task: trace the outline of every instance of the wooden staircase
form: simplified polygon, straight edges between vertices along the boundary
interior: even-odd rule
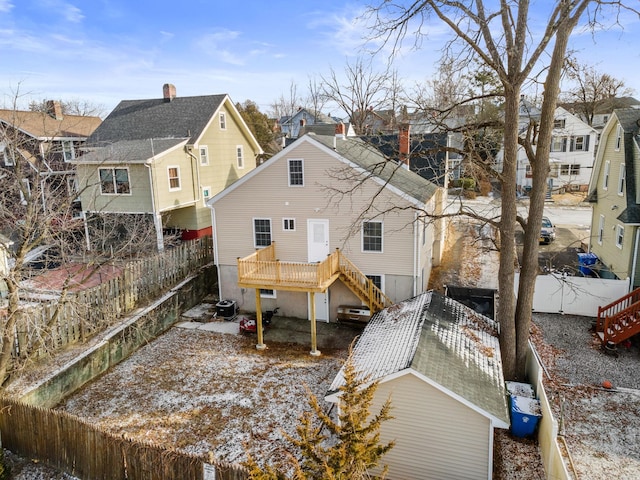
[[[387,296],[343,254],[339,254],[339,263],[340,279],[363,303],[367,304],[372,315],[384,308],[392,305],[393,301]]]
[[[640,287],[621,298],[603,307],[598,307],[598,314],[595,329],[605,346],[622,342],[640,332]]]

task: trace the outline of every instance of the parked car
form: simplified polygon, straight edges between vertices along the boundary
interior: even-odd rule
[[[555,240],[556,236],[555,227],[548,217],[543,217],[542,222],[539,241],[540,243],[547,244],[554,240]]]

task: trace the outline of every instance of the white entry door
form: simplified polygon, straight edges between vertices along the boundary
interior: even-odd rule
[[[308,219],[307,232],[308,230],[308,262],[317,262],[325,260],[330,253],[329,238],[329,220],[325,219]],[[315,300],[316,320],[329,321],[329,314],[328,291],[324,294],[318,293],[314,294]]]

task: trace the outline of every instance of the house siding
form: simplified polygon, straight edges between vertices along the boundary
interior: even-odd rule
[[[370,181],[342,198],[326,189],[330,186],[345,189],[345,185],[335,178],[347,166],[309,142],[292,145],[286,156],[269,161],[260,168],[260,172],[238,188],[230,192],[215,202],[216,232],[220,272],[225,272],[227,267],[235,269],[238,259],[254,252],[253,218],[267,218],[271,220],[272,240],[276,242],[276,254],[281,261],[307,261],[307,220],[312,219],[325,219],[329,221],[330,251],[338,248],[366,274],[384,275],[384,290],[395,302],[413,295],[414,271],[417,276],[423,267],[428,276],[431,253],[430,245],[420,257],[425,261],[415,267],[414,256],[417,248],[423,248],[415,241],[414,213],[412,208],[386,213],[383,218],[383,253],[362,252],[361,227],[352,228],[352,223],[378,192],[380,186]],[[288,182],[288,159],[303,159],[304,186],[289,187]],[[329,291],[331,319],[335,318],[337,304],[347,302],[348,294],[335,283]],[[238,294],[237,272],[234,285],[226,280],[234,277],[223,273],[220,284],[222,297],[235,299]],[[404,207],[410,206],[407,201],[385,189],[377,198],[378,205],[399,204]],[[296,299],[296,307],[285,307],[297,311],[292,316],[307,316],[307,294],[291,294]],[[295,231],[284,231],[283,218],[295,218]],[[255,308],[255,294],[246,303],[248,309]],[[349,303],[359,303],[351,293]],[[431,239],[433,234],[429,225],[427,236]],[[278,292],[279,299],[285,292]],[[418,225],[420,235],[422,226]]]
[[[386,399],[390,398],[392,406],[391,414],[394,418],[383,423],[381,429],[381,441],[385,443],[395,439],[396,445],[382,458],[382,465],[389,465],[388,480],[415,479],[491,479],[490,471],[492,447],[491,425],[488,419],[410,373],[379,384],[371,410],[377,412]],[[381,473],[378,469],[373,473]]]
[[[620,166],[625,162],[624,153],[624,135],[620,148],[616,150],[616,141],[617,123],[609,126],[601,137],[602,160],[598,165],[599,171],[594,173],[596,177],[597,203],[593,204],[591,240],[591,250],[619,279],[625,279],[631,276],[633,249],[635,238],[635,227],[626,226],[616,218],[626,207],[626,183],[623,195],[618,195],[618,183],[620,176]],[[625,226],[623,248],[621,249],[616,246],[616,225]],[[605,216],[602,244],[598,243],[598,232],[599,220],[601,215]],[[609,174],[608,189],[603,188],[604,175],[607,161],[609,162]]]
[[[109,213],[120,212],[143,213],[152,213],[152,207],[149,195],[149,169],[142,164],[130,164],[124,165],[120,163],[111,164],[106,161],[97,168],[93,165],[81,164],[77,165],[76,175],[80,186],[86,186],[81,193],[83,211]],[[102,195],[100,189],[99,168],[128,168],[131,194],[127,195]]]

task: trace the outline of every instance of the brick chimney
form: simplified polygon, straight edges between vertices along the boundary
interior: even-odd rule
[[[404,122],[399,125],[399,160],[403,163],[409,168],[410,144],[410,127],[409,123],[404,123]]]
[[[165,102],[171,102],[176,96],[176,87],[172,84],[167,83],[163,85],[163,97]]]
[[[346,131],[345,126],[343,122],[339,122],[341,123],[336,124],[335,131],[335,136],[336,138],[345,139],[346,137]]]
[[[46,111],[48,115],[57,120],[62,120],[63,116],[62,112],[62,108],[60,102],[55,100],[48,100],[46,103]]]

